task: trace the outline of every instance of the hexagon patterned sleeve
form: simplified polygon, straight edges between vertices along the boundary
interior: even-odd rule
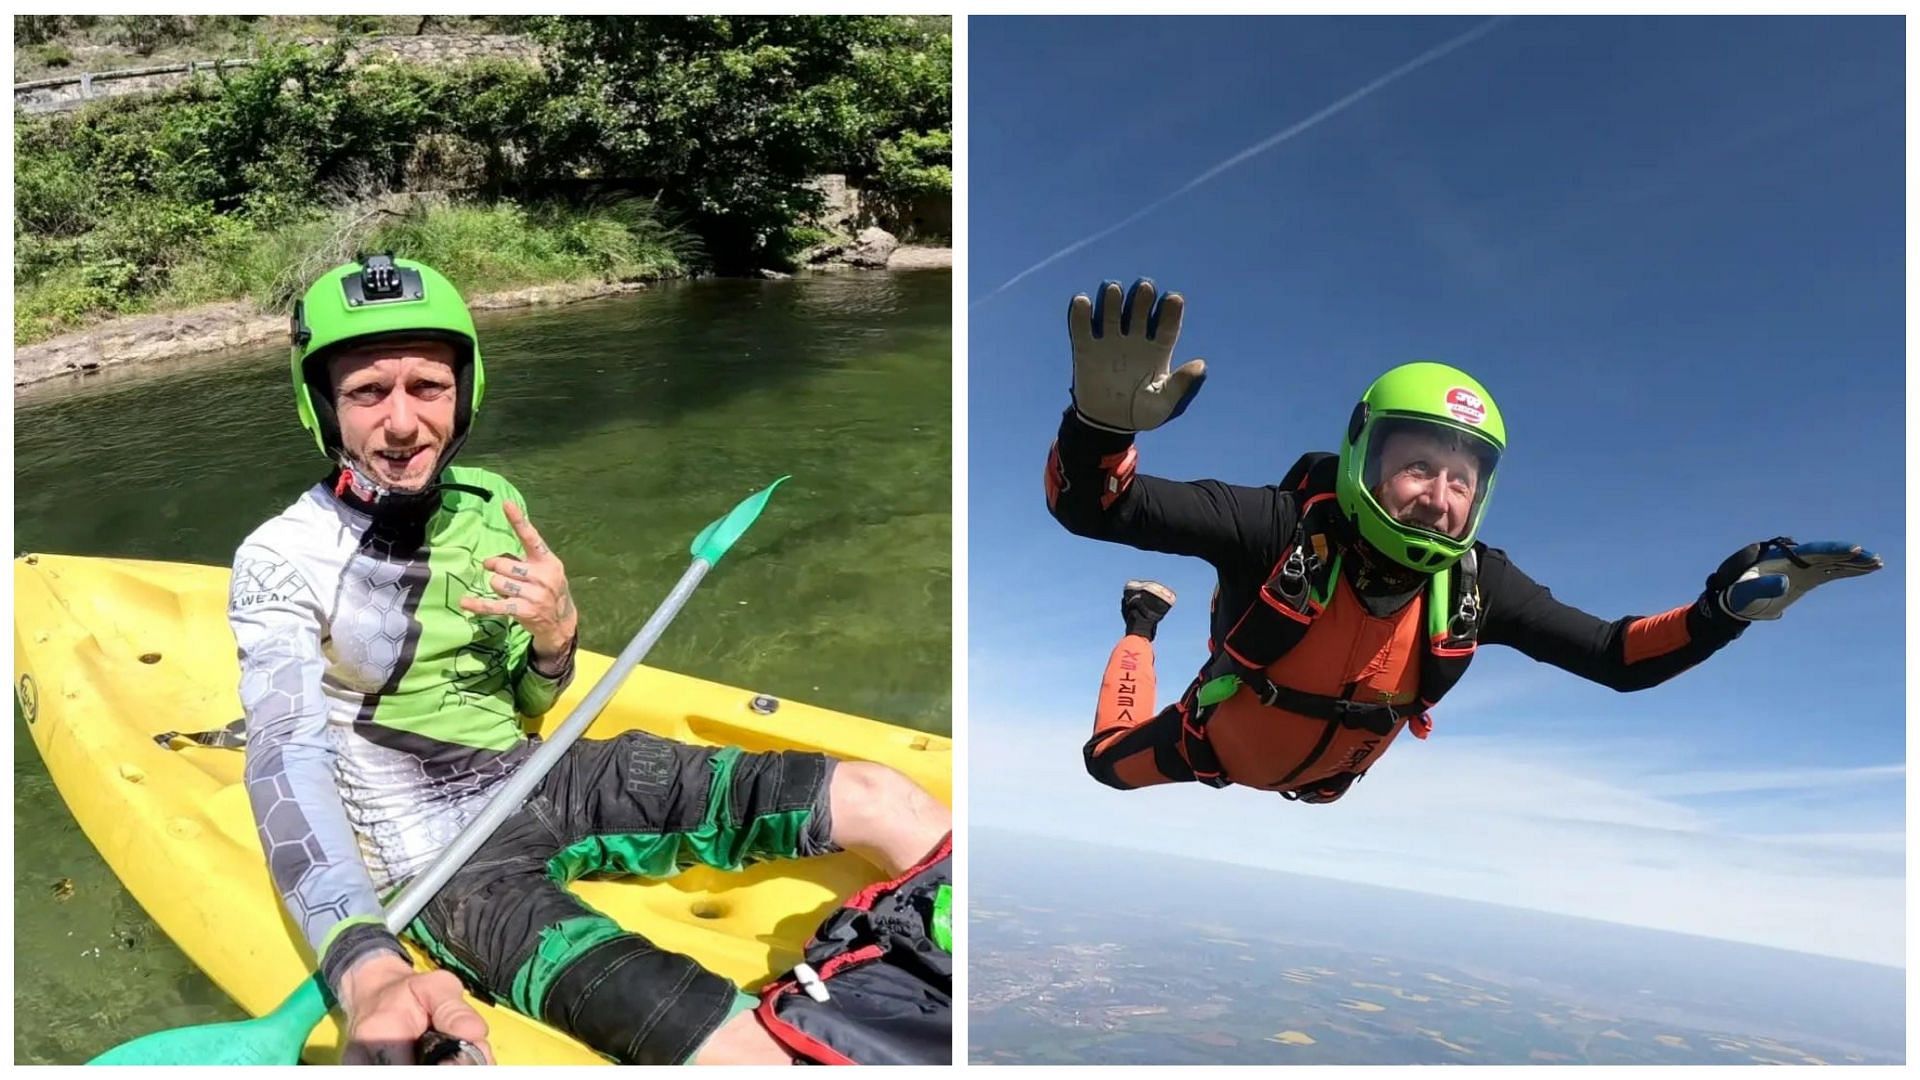
[[[286,906],[321,960],[331,983],[357,955],[379,948],[401,949],[392,936],[358,928],[380,922],[382,909],[334,780],[335,749],[328,732],[323,680],[326,662],[321,650],[326,615],[318,596],[293,561],[251,540],[236,553],[228,616],[237,643],[241,670],[240,695],[248,730],[244,779],[272,878]],[[338,944],[343,955],[327,956],[328,947]]]

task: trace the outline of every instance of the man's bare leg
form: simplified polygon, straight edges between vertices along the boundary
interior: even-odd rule
[[[753,1010],[734,1015],[710,1036],[693,1058],[691,1065],[794,1065],[792,1057],[764,1028]]]
[[[897,876],[923,860],[951,830],[951,811],[899,771],[885,766],[861,761],[842,761],[835,767],[829,793],[833,841],[842,848],[853,851],[882,869],[890,877]]]

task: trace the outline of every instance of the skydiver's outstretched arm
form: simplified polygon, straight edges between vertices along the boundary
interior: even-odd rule
[[[1752,620],[1777,620],[1788,607],[1818,586],[1837,579],[1862,576],[1882,569],[1882,559],[1857,544],[1831,541],[1797,543],[1783,536],[1747,545],[1727,558],[1707,579],[1701,595],[1692,603],[1651,617],[1631,616],[1608,623],[1555,600],[1548,591],[1511,565],[1504,552],[1489,548],[1483,561],[1482,590],[1487,613],[1481,640],[1513,646],[1527,655],[1622,691],[1651,687],[1696,664],[1742,634]]]
[[[1528,656],[1622,692],[1655,687],[1703,660],[1742,634],[1746,624],[1730,616],[1707,597],[1653,616],[1628,616],[1608,622],[1562,602],[1512,564],[1503,550],[1486,548],[1481,559],[1481,590],[1486,613],[1480,641],[1513,647]]]
[[[1213,480],[1178,482],[1136,472],[1137,452],[1132,433],[1103,431],[1083,422],[1070,407],[1065,413],[1047,462],[1045,485],[1050,513],[1075,535],[1121,543],[1144,550],[1202,557],[1219,568],[1253,562],[1263,569],[1278,557],[1278,549],[1293,530],[1293,500],[1274,486],[1246,487]]]

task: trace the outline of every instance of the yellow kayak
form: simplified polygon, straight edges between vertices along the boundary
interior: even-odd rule
[[[242,777],[243,752],[173,740],[171,749],[156,743],[158,733],[220,729],[240,716],[237,653],[225,619],[229,572],[223,568],[128,560],[26,554],[14,561],[15,691],[35,744],[74,818],[120,880],[167,935],[239,1005],[257,1017],[275,1007],[313,968],[313,957],[279,903],[260,847]],[[668,949],[684,952],[751,989],[792,968],[813,928],[844,897],[879,877],[870,865],[850,853],[766,864],[730,874],[699,867],[665,880],[582,880],[572,886],[585,902]],[[750,750],[797,748],[883,763],[903,771],[944,802],[951,802],[951,743],[948,739],[643,666],[634,671],[586,737],[603,738],[636,728],[695,743],[738,745]],[[552,1028],[506,1009],[473,1002],[490,1026],[490,1040],[502,1064],[605,1063],[598,1054]],[[573,687],[544,721],[551,730],[609,666],[610,658],[582,651]],[[308,1062],[338,1061],[340,1034],[335,1015],[316,1030],[303,1055]]]

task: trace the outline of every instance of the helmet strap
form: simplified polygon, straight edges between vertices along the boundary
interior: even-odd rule
[[[432,480],[419,492],[395,491],[378,483],[369,472],[343,453],[326,481],[334,496],[349,506],[377,519],[400,518],[424,518],[438,508],[441,495],[440,485]]]
[[[438,510],[443,496],[448,491],[464,492],[491,501],[493,493],[487,488],[440,479],[449,461],[463,440],[464,436],[454,440],[445,448],[427,485],[417,492],[403,492],[384,487],[343,451],[338,452],[336,466],[325,481],[335,497],[348,505],[377,519],[423,519]]]

